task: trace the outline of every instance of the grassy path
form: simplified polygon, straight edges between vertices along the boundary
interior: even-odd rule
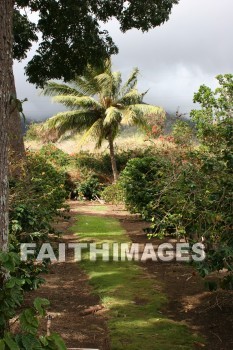
[[[196,335],[192,335],[185,325],[168,319],[160,311],[162,307],[166,302],[166,297],[161,291],[161,287],[158,281],[147,274],[143,268],[136,263],[128,261],[122,262],[114,262],[110,255],[110,262],[105,262],[99,259],[95,262],[89,261],[89,252],[84,252],[83,260],[80,264],[89,276],[90,282],[96,293],[100,296],[102,303],[107,310],[107,321],[110,334],[111,346],[111,350],[164,350],[177,349],[189,350],[194,348],[194,342],[198,340]],[[74,233],[78,235],[80,242],[113,243],[127,243],[129,239],[117,219],[103,216],[100,209],[100,214],[92,215],[90,206],[89,208],[90,214],[78,215],[76,223],[72,229]]]

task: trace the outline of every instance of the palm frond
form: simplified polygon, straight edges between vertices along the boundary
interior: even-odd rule
[[[96,120],[89,129],[85,132],[80,141],[80,145],[84,144],[88,139],[94,139],[96,142],[96,148],[100,148],[104,139],[103,130],[103,120],[104,119],[100,118]]]
[[[122,114],[120,110],[115,107],[112,106],[108,108],[105,113],[105,119],[104,117],[103,125],[106,126],[112,127],[112,126],[117,124],[118,126],[121,122],[122,118]]]
[[[48,120],[45,124],[48,130],[55,130],[59,136],[69,131],[75,131],[84,132],[81,142],[82,144],[87,138],[94,137],[96,141],[96,147],[100,147],[103,141],[110,138],[114,139],[119,132],[121,123],[146,127],[150,116],[159,115],[159,113],[164,114],[164,110],[159,107],[148,105],[142,103],[144,95],[148,92],[139,93],[136,87],[139,70],[135,68],[121,90],[122,77],[120,72],[112,72],[112,66],[110,58],[98,67],[92,67],[89,65],[82,76],[77,76],[75,80],[68,85],[49,82],[45,88],[44,94],[55,96],[53,100],[62,104],[72,110],[60,113]],[[94,98],[99,97],[99,102]]]
[[[89,129],[98,118],[99,120],[99,114],[94,111],[66,111],[68,112],[63,112],[59,113],[46,121],[45,126],[45,128],[52,130],[57,130],[60,136],[68,131],[74,130],[79,131],[83,131]]]
[[[53,96],[57,96],[61,95],[66,96],[70,95],[77,96],[83,96],[83,94],[73,87],[66,84],[61,84],[51,81],[52,82],[48,82],[42,92],[43,95]]]
[[[131,89],[135,89],[137,85],[137,80],[139,72],[139,70],[136,66],[136,68],[134,68],[129,77],[123,86],[121,90],[121,94],[122,96],[128,93]]]
[[[101,104],[97,102],[94,98],[88,96],[84,96],[80,97],[69,95],[70,96],[63,95],[59,95],[61,96],[57,96],[53,97],[53,101],[56,102],[61,103],[72,110],[80,108],[84,109],[101,110],[102,108]]]
[[[99,87],[95,80],[94,81],[94,77],[88,76],[87,72],[85,76],[77,76],[75,79],[75,83],[77,87],[83,94],[84,95],[94,96],[95,95],[99,92]]]
[[[96,76],[95,79],[99,86],[101,87],[99,92],[101,97],[112,97],[112,92],[113,82],[112,75],[107,73],[107,71]]]
[[[118,95],[119,96],[121,84],[122,84],[122,77],[121,72],[113,72],[112,75],[112,92],[114,99],[117,99]]]
[[[88,65],[83,75],[84,76],[77,76],[75,80],[75,83],[80,90],[81,91],[82,91],[84,95],[89,95],[93,96],[100,93],[102,89],[102,87],[100,83],[96,78],[98,76],[104,73],[111,74],[111,60],[105,60],[101,66],[94,66]]]
[[[151,115],[156,114],[160,111],[162,111],[161,107],[153,106],[154,105],[140,104],[135,104],[125,109],[123,114],[124,116],[122,120],[123,125],[124,124],[131,125],[136,125],[142,127],[146,127],[148,123],[147,118]]]
[[[137,89],[133,89],[131,90],[121,98],[117,101],[117,104],[125,106],[128,106],[137,104],[141,104],[144,94],[140,93],[139,93]]]

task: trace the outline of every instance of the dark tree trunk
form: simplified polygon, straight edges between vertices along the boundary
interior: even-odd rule
[[[0,3],[0,251],[7,251],[8,247],[8,181],[8,123],[10,112],[11,77],[12,65],[12,28],[13,10],[14,0],[1,0]]]
[[[116,182],[118,178],[118,172],[116,162],[114,146],[113,139],[110,135],[110,137],[108,139],[110,151],[110,155],[112,168],[114,178],[114,182]]]
[[[20,177],[23,173],[23,169],[26,157],[23,136],[21,119],[19,111],[17,105],[14,101],[17,97],[13,72],[13,68],[11,71],[11,92],[12,100],[9,120],[8,125],[9,149],[9,164],[10,176],[14,178]]]

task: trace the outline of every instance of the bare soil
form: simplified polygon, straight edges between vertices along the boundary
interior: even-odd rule
[[[205,290],[203,281],[190,266],[175,262],[169,263],[149,261],[141,265],[147,274],[157,278],[162,284],[161,292],[166,294],[169,301],[162,313],[175,320],[185,322],[194,332],[198,332],[206,341],[208,345],[201,343],[196,344],[197,348],[204,348],[210,350],[233,350],[233,293],[224,291],[209,292]],[[70,256],[70,262],[55,264],[51,266],[49,274],[45,275],[46,283],[37,290],[31,293],[27,293],[25,303],[30,306],[34,298],[39,296],[50,300],[51,305],[48,311],[52,317],[51,330],[60,333],[68,346],[72,348],[79,347],[109,350],[109,337],[106,322],[107,318],[106,311],[101,304],[99,297],[95,294],[88,282],[88,277],[80,268],[77,263],[73,263]],[[70,226],[74,223],[76,213],[82,214],[108,216],[119,219],[123,227],[133,242],[144,243],[149,241],[143,229],[147,225],[137,217],[131,215],[118,206],[106,206],[102,212],[94,204],[88,203],[79,203],[75,201],[69,203],[71,207],[71,220],[58,223],[57,227],[64,233],[63,239],[64,243],[77,242],[78,238],[69,231]],[[45,319],[42,324],[42,330],[46,332],[47,323]],[[159,244],[154,239],[153,244]],[[143,303],[142,299],[136,302]]]

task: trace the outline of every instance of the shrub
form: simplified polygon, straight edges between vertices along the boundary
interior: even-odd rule
[[[46,270],[46,263],[39,264],[35,264],[33,260],[25,262],[20,261],[19,254],[20,243],[25,242],[44,241],[51,230],[50,224],[56,214],[60,214],[60,210],[64,205],[64,201],[66,197],[66,192],[64,188],[65,177],[63,172],[56,169],[43,157],[37,154],[29,154],[27,158],[27,164],[25,176],[19,179],[10,181],[10,243],[8,252],[0,252],[0,301],[0,349],[56,349],[65,350],[66,347],[59,335],[54,333],[49,336],[39,336],[38,332],[39,328],[39,319],[45,316],[45,312],[44,308],[50,304],[47,300],[37,298],[34,302],[33,308],[27,309],[22,312],[19,317],[19,332],[15,335],[10,332],[9,323],[10,319],[16,315],[16,311],[23,301],[24,290],[29,290],[36,289],[44,281],[38,275]]]
[[[164,159],[155,156],[153,157],[147,157],[140,159],[138,158],[130,160],[124,170],[121,174],[120,178],[120,182],[125,192],[125,202],[126,206],[130,211],[134,213],[138,213],[142,214],[145,219],[150,218],[154,213],[153,205],[156,199],[160,194],[161,189],[165,186],[168,176],[169,172],[171,168],[170,163]]]
[[[19,180],[11,181],[10,186],[10,209],[9,213],[10,219],[10,237],[11,239],[10,252],[19,253],[20,243],[40,241],[41,242],[47,240],[49,232],[53,232],[51,225],[55,215],[60,215],[60,209],[64,207],[64,202],[67,196],[65,188],[65,174],[52,166],[45,158],[38,154],[30,153],[27,157],[27,173],[23,179]],[[37,276],[47,268],[45,264],[35,266],[31,261],[25,263],[21,262],[16,272],[16,276],[24,280],[23,289],[30,289],[36,288],[43,281]]]
[[[57,167],[65,167],[69,165],[71,161],[71,157],[69,155],[58,148],[53,144],[52,143],[50,144],[45,145],[40,149],[39,153],[43,158],[44,156],[46,160],[50,162]]]
[[[172,135],[174,139],[174,143],[178,145],[183,147],[187,146],[191,146],[193,141],[194,132],[188,122],[181,120],[177,120],[172,129]]]
[[[92,176],[91,176],[85,180],[78,184],[77,189],[78,197],[81,199],[86,198],[84,199],[90,200],[94,200],[98,197],[99,197],[103,188],[103,186],[99,181],[98,177],[94,175]]]
[[[233,138],[232,103],[233,75],[218,76],[220,87],[213,92],[209,87],[201,86],[193,101],[201,103],[201,109],[192,111],[192,117],[196,124],[197,134],[200,145],[198,149],[176,155],[168,161],[164,158],[152,158],[136,159],[129,161],[121,176],[121,182],[125,192],[126,205],[133,212],[139,212],[147,219],[153,222],[152,228],[155,234],[161,236],[167,233],[173,233],[179,236],[183,236],[192,243],[203,240],[205,243],[207,258],[196,266],[202,276],[225,268],[229,271],[227,277],[220,283],[223,288],[232,288],[233,282],[233,240],[232,236],[233,228],[233,175],[233,164],[232,160]],[[175,136],[180,138],[182,135],[181,131],[187,128],[182,124],[175,129]]]
[[[106,187],[105,188],[102,192],[101,195],[102,199],[104,199],[107,203],[116,204],[123,204],[125,201],[125,197],[124,190],[119,182],[115,183],[114,183]]]
[[[107,182],[111,180],[112,176],[112,172],[110,156],[108,153],[94,154],[87,152],[81,152],[72,157],[72,165],[76,168],[86,173],[90,173],[95,174]],[[147,148],[147,149],[123,150],[119,150],[116,154],[116,159],[117,167],[119,172],[123,171],[127,163],[130,159],[138,157],[141,158],[145,156],[145,155],[149,155],[153,153],[153,148]]]

